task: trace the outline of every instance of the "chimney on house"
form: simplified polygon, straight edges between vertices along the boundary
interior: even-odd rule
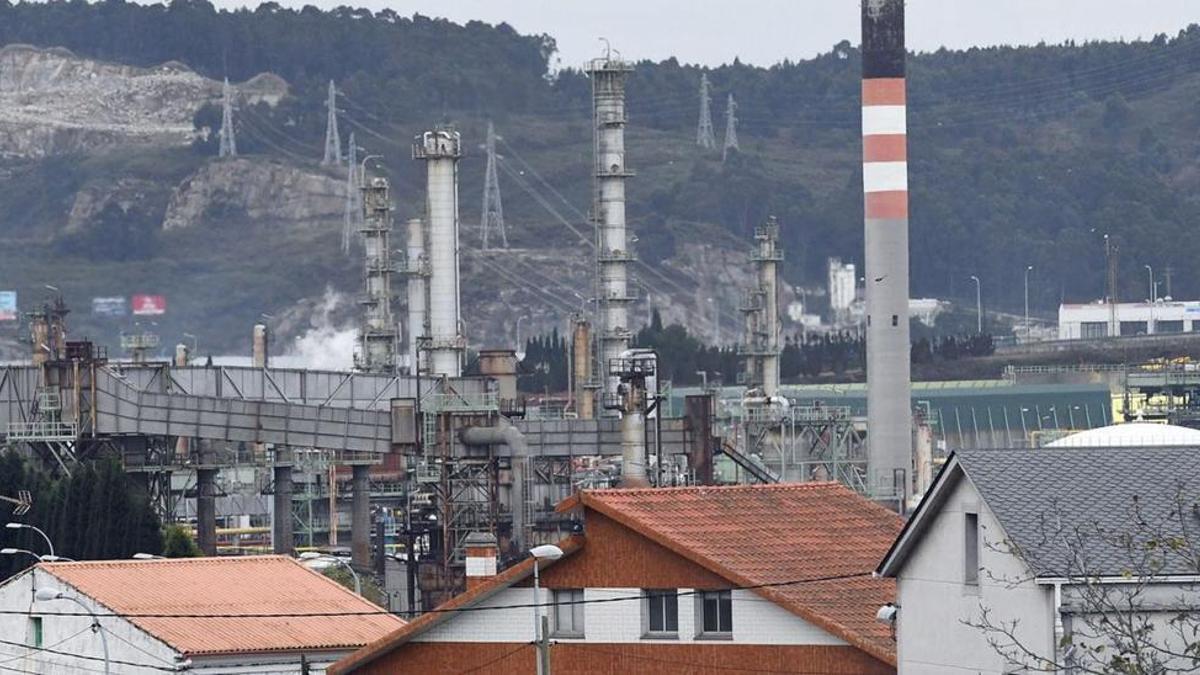
[[[466,587],[468,591],[493,578],[497,575],[498,546],[495,536],[489,533],[476,532],[468,535],[465,541],[466,554],[465,558],[466,568]]]

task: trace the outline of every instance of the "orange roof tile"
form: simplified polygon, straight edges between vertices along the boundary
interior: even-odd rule
[[[888,627],[874,620],[878,606],[895,599],[894,580],[873,578],[872,572],[902,528],[903,520],[891,511],[856,494],[839,483],[826,483],[583,491],[577,501],[617,521],[743,587],[833,577],[847,578],[755,588],[756,592],[885,662],[895,664],[895,646]]]
[[[405,622],[383,610],[332,581],[285,556],[234,557],[59,563],[42,563],[37,566],[118,614],[131,615],[126,619],[185,655],[356,648],[373,641],[403,626]],[[308,616],[252,617],[244,615],[330,613],[366,613],[353,616]],[[201,617],[138,617],[142,614],[205,615]]]

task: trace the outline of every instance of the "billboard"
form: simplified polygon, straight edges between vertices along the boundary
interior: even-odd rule
[[[166,307],[165,297],[161,295],[134,295],[131,302],[133,315],[161,315],[165,313]]]
[[[0,321],[14,321],[18,319],[17,306],[17,295],[16,291],[0,291]]]
[[[126,316],[128,312],[127,302],[125,298],[120,296],[111,296],[109,297],[94,297],[92,300],[92,314],[96,316],[121,317]]]

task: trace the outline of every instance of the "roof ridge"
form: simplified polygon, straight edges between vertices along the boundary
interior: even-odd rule
[[[592,488],[579,491],[590,495],[665,494],[700,492],[740,492],[773,491],[810,490],[842,485],[837,481],[807,481],[805,482],[795,482],[760,484],[717,485],[701,485],[666,487],[620,488]]]

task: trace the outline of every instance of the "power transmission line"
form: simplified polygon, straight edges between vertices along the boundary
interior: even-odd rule
[[[722,155],[723,162],[727,159],[729,150],[740,151],[737,135],[737,123],[736,110],[737,106],[733,94],[729,93],[727,98],[725,134]]]
[[[328,88],[328,96],[326,104],[327,110],[327,126],[325,135],[324,154],[322,161],[322,165],[340,165],[342,160],[341,149],[341,144],[338,127],[337,110],[337,94],[334,81],[330,80]]]
[[[706,73],[701,75],[700,88],[700,108],[697,133],[697,144],[707,150],[715,149],[716,144],[711,115],[709,81]]]
[[[485,146],[486,162],[485,181],[480,225],[483,251],[489,250],[489,236],[493,227],[499,231],[503,248],[507,249],[508,245],[496,165],[497,159],[495,144],[497,138],[493,124],[489,119]]]
[[[233,91],[226,76],[223,83],[222,110],[222,124],[219,133],[219,157],[237,157],[237,150],[233,118]]]

